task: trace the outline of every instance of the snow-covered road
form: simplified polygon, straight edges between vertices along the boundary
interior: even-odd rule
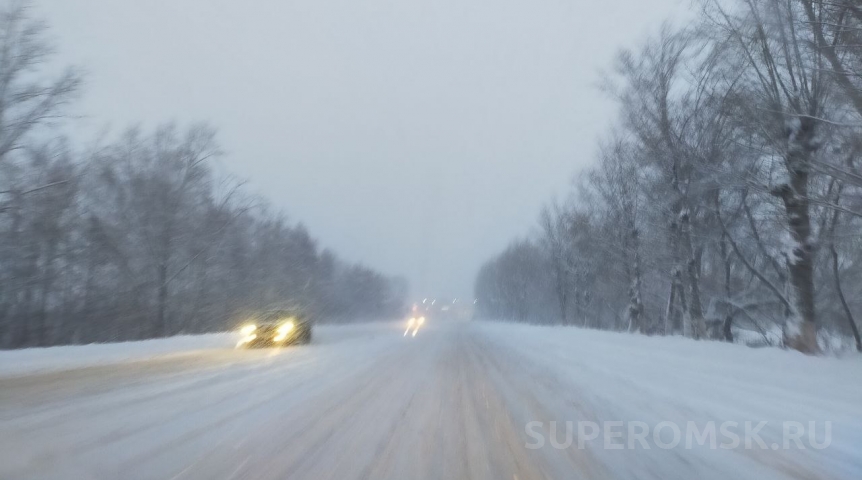
[[[279,350],[232,350],[230,336],[203,336],[197,349],[193,338],[179,350],[149,347],[134,355],[135,347],[92,346],[0,353],[0,438],[0,479],[381,479],[576,479],[631,478],[678,479],[862,478],[862,358],[813,358],[774,349],[756,350],[734,345],[580,330],[490,323],[446,323],[426,326],[415,338],[402,336],[402,325],[384,324],[318,328],[313,345]],[[690,421],[702,429],[710,422],[769,422],[758,432],[768,448],[712,448],[707,444],[685,448],[685,427]],[[784,422],[815,422],[818,441],[823,442],[825,423],[831,421],[831,443],[824,449],[779,448]],[[637,421],[653,430],[662,422],[680,426],[683,438],[679,445],[663,450],[652,439],[627,449],[630,425]],[[604,434],[578,448],[577,422],[591,422],[618,434],[606,449]],[[573,444],[566,446],[566,420],[575,423]],[[665,444],[673,428],[665,428],[657,438]],[[557,434],[552,443],[552,420]]]

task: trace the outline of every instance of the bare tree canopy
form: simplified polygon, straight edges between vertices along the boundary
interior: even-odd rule
[[[862,350],[856,321],[862,314],[862,301],[845,293],[862,283],[862,179],[860,167],[862,128],[862,13],[856,1],[768,0],[703,0],[698,21],[683,30],[665,26],[639,48],[621,52],[606,89],[619,101],[620,113],[616,128],[604,141],[594,168],[582,173],[567,204],[543,211],[534,256],[541,268],[533,284],[546,287],[524,302],[537,305],[550,296],[562,305],[556,314],[533,320],[572,322],[570,308],[576,298],[590,298],[583,304],[593,327],[735,341],[734,332],[754,332],[762,341],[816,354],[830,335],[855,337],[856,348]],[[509,312],[537,309],[502,297],[516,277],[536,270],[524,252],[520,263],[505,260],[523,249],[513,247],[489,262],[477,279],[476,292],[481,315],[519,318]],[[578,282],[569,274],[574,264],[588,270],[589,283]],[[576,227],[558,228],[573,218],[582,219]]]
[[[45,76],[46,65],[51,59],[53,51],[45,36],[45,24],[31,17],[27,4],[22,0],[17,0],[0,5],[0,162],[4,161],[9,152],[24,147],[28,135],[63,115],[65,107],[78,91],[81,83],[80,76],[71,68],[53,78]]]
[[[247,313],[278,304],[298,305],[319,318],[338,321],[401,315],[406,294],[403,281],[339,259],[332,252],[321,249],[302,224],[293,223],[267,206],[265,201],[245,193],[240,182],[216,172],[210,163],[221,154],[215,129],[203,123],[183,128],[168,123],[149,132],[135,128],[91,152],[77,152],[55,131],[80,86],[80,77],[71,68],[53,78],[48,67],[52,52],[44,24],[32,18],[26,2],[16,1],[0,6],[0,348],[9,348],[138,339],[233,328]]]

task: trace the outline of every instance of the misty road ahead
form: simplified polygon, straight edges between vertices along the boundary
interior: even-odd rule
[[[757,372],[694,382],[681,379],[710,362],[681,362],[691,341],[674,344],[678,351],[650,352],[647,338],[583,331],[584,342],[559,337],[559,329],[490,324],[452,323],[430,325],[414,337],[402,337],[401,325],[387,324],[321,328],[313,345],[279,350],[202,349],[144,360],[0,378],[0,478],[5,479],[396,479],[695,478],[839,478],[861,467],[852,447],[860,432],[854,399],[859,387],[848,386],[828,401],[826,413],[813,413],[813,405],[824,400],[812,396],[788,398],[793,388],[807,389],[793,379],[775,378],[772,385],[758,386]],[[601,441],[585,447],[529,449],[525,426],[529,421],[630,420],[741,418],[768,419],[797,411],[836,422],[832,448],[820,451],[688,450],[604,450]],[[675,373],[638,370],[645,354],[654,358],[650,368],[675,363]],[[671,399],[661,382],[685,382],[690,390]],[[828,383],[830,376],[807,373],[805,377]],[[733,392],[759,391],[756,401]],[[744,359],[765,352],[738,349]],[[810,358],[794,355],[789,359],[809,366]],[[859,362],[835,364],[858,371]],[[813,470],[818,461],[830,468]],[[767,352],[766,359],[786,352]],[[761,433],[769,439],[771,425]],[[623,349],[608,349],[612,341]]]

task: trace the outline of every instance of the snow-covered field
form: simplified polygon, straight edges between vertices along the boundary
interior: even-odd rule
[[[233,350],[234,336],[227,334],[116,344],[0,352],[0,479],[200,479],[485,478],[494,479],[627,478],[681,479],[862,478],[862,356],[810,357],[782,350],[564,328],[488,323],[431,323],[415,337],[403,336],[403,325],[381,324],[318,327],[313,345],[277,350]],[[710,448],[709,444],[686,447],[685,434],[690,422],[699,429],[735,420],[741,437],[745,421],[767,423],[757,431],[765,447]],[[788,422],[815,428],[814,444],[806,436],[785,450],[783,432]],[[633,425],[650,429],[645,445],[635,440]],[[671,448],[659,448],[672,441],[673,424],[682,429],[682,441]],[[609,436],[587,430],[578,435],[578,422],[607,429]],[[573,444],[566,445],[566,421],[574,423]],[[812,449],[826,441],[826,422],[831,422],[828,447]],[[718,434],[719,446],[728,439]]]

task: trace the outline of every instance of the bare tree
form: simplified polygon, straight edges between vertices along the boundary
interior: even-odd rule
[[[32,18],[26,1],[15,0],[0,7],[0,163],[5,160],[9,152],[22,148],[29,134],[63,115],[64,109],[77,93],[81,82],[80,77],[74,69],[69,69],[55,78],[47,78],[46,67],[52,56],[52,49],[45,37],[45,24]]]
[[[862,194],[860,92],[862,73],[862,11],[854,0],[703,0],[700,20],[679,31],[666,26],[637,49],[621,52],[607,89],[620,104],[620,118],[592,167],[580,177],[569,205],[544,210],[540,219],[542,256],[526,255],[527,247],[521,242],[488,262],[477,280],[477,294],[488,300],[488,310],[501,317],[521,318],[522,310],[541,313],[543,302],[554,302],[557,314],[569,318],[573,298],[589,297],[584,326],[654,333],[650,318],[664,318],[665,332],[730,341],[751,341],[816,353],[828,335],[852,335],[860,346],[857,321],[862,313],[862,302],[848,292],[862,284]],[[525,287],[514,278],[517,272],[539,271],[547,264],[547,275],[533,278],[537,285],[549,279],[549,286],[524,297]],[[589,272],[589,281],[579,282],[578,271]]]
[[[862,116],[862,65],[862,7],[854,0],[799,0],[813,35],[814,48],[825,57],[831,68],[830,74],[855,109],[858,116]]]
[[[813,159],[819,147],[817,138],[823,123],[825,100],[830,92],[821,67],[822,52],[807,50],[809,30],[802,30],[801,13],[792,3],[775,0],[758,1],[746,0],[738,11],[728,11],[718,2],[711,2],[715,13],[713,18],[723,39],[721,43],[734,57],[727,56],[730,64],[744,72],[740,85],[746,100],[744,104],[753,136],[759,139],[761,148],[767,149],[781,160],[784,176],[774,181],[771,191],[783,204],[789,235],[786,256],[789,281],[792,290],[793,308],[785,327],[785,342],[789,347],[808,353],[817,352],[814,270],[814,238],[811,219],[811,181]]]
[[[618,250],[620,254],[628,284],[628,305],[626,309],[627,330],[634,332],[649,332],[654,330],[654,326],[647,325],[642,298],[642,267],[640,237],[640,220],[642,195],[635,152],[631,144],[622,139],[617,138],[603,148],[599,158],[599,164],[591,176],[592,184],[600,195],[607,210],[607,220],[618,224],[619,232],[618,240],[620,244]]]
[[[702,338],[706,335],[700,281],[700,246],[696,244],[696,222],[700,213],[696,200],[700,180],[692,156],[688,155],[685,143],[691,117],[697,114],[699,105],[691,99],[693,92],[678,88],[684,82],[683,69],[693,47],[693,36],[688,32],[673,32],[666,25],[658,37],[651,40],[637,53],[623,52],[618,62],[618,72],[624,83],[620,98],[623,107],[625,127],[632,131],[644,149],[644,165],[655,169],[663,178],[669,188],[662,195],[666,210],[667,233],[674,261],[670,273],[671,283],[667,312],[671,316],[678,309],[683,313],[686,334],[695,338]]]

